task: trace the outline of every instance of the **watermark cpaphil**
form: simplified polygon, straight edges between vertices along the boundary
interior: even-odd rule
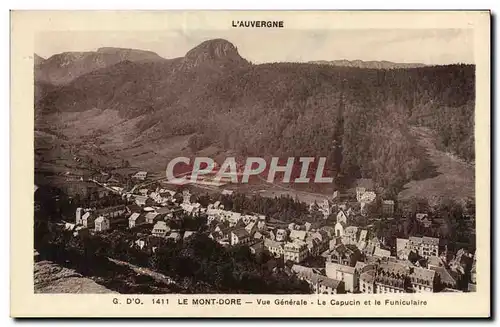
[[[285,183],[333,183],[333,177],[329,176],[325,176],[326,168],[326,157],[289,157],[285,160],[278,157],[273,157],[267,160],[261,157],[249,157],[242,163],[238,163],[235,157],[227,157],[221,165],[215,162],[214,159],[207,157],[196,157],[193,160],[187,157],[176,157],[169,162],[166,169],[166,175],[168,180],[172,183],[184,183],[188,182],[195,183],[200,179],[209,176],[213,177],[213,181],[218,182],[222,180],[228,181],[232,183],[248,183],[252,176],[258,176],[268,182],[271,183],[278,181]]]

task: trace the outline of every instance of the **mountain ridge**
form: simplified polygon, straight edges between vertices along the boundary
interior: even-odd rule
[[[342,60],[327,60],[309,61],[309,63],[315,64],[348,67],[364,68],[379,69],[389,69],[412,68],[416,68],[428,66],[421,63],[398,63],[389,61],[381,60],[383,61],[371,60],[367,61],[358,59],[352,60],[340,59]]]
[[[124,61],[81,75],[69,83],[49,92],[36,106],[37,112],[51,113],[84,112],[93,109],[118,111],[120,119],[135,122],[132,129],[129,124],[126,133],[135,146],[149,142],[167,142],[172,137],[189,136],[188,146],[193,153],[211,145],[224,150],[233,150],[243,156],[325,156],[331,168],[339,171],[344,176],[373,178],[378,184],[395,190],[425,169],[409,131],[410,124],[420,124],[438,131],[445,148],[473,160],[473,128],[475,67],[470,65],[428,66],[393,70],[373,69],[304,63],[274,63],[253,65],[240,56],[235,46],[228,41],[217,39],[203,42],[179,58],[156,61]],[[342,154],[331,149],[341,144]]]
[[[64,85],[71,82],[78,77],[99,69],[109,67],[123,61],[157,61],[166,60],[153,52],[135,49],[104,47],[96,51],[72,52],[63,52],[52,56],[40,62],[35,68],[35,79],[41,81],[55,85]]]

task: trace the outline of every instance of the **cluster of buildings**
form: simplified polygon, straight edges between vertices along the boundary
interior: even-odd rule
[[[445,243],[438,238],[430,237],[409,237],[408,239],[398,238],[396,242],[396,248],[386,247],[385,240],[377,238],[369,229],[363,229],[350,224],[349,215],[343,210],[339,210],[333,234],[329,242],[329,248],[321,254],[325,259],[325,266],[320,269],[315,269],[297,264],[292,267],[292,272],[296,274],[299,278],[308,282],[314,292],[324,294],[353,293],[410,293],[433,292],[458,292],[475,290],[475,256],[461,248],[451,259]]]
[[[204,207],[199,203],[191,202],[192,194],[186,189],[180,194],[170,190],[158,188],[151,190],[144,188],[124,195],[130,205],[121,205],[100,209],[80,208],[76,210],[76,225],[97,233],[112,229],[122,220],[128,229],[140,228],[149,231],[149,236],[177,241],[192,236],[195,231],[173,230],[169,221],[177,219],[177,214],[181,212],[192,217],[206,217],[208,237],[224,246],[248,246],[251,253],[260,256],[264,252],[291,265],[289,272],[310,284],[313,292],[321,294],[356,293],[383,293],[464,291],[464,284],[471,291],[475,290],[475,256],[462,249],[450,258],[445,244],[440,238],[411,236],[407,239],[397,238],[395,247],[388,247],[385,239],[377,237],[370,225],[356,226],[356,217],[367,215],[367,206],[376,200],[376,192],[356,187],[355,203],[337,201],[334,205],[327,200],[310,206],[310,210],[319,210],[325,217],[324,221],[305,222],[300,224],[269,221],[266,216],[258,213],[243,213],[226,210],[219,200]],[[385,217],[393,216],[395,204],[393,200],[381,200],[381,209]],[[324,266],[318,268],[316,264],[308,264],[310,257],[322,259]],[[427,214],[418,214],[419,221],[431,220]],[[138,173],[134,178],[141,180],[148,175]],[[332,224],[326,222],[333,214],[336,222]],[[139,239],[137,245],[143,247],[145,243],[143,239]],[[224,191],[224,195],[230,195],[230,191]]]
[[[191,195],[189,191],[185,191],[175,198],[176,192],[166,189],[157,188],[154,190],[143,188],[134,193],[130,193],[122,194],[123,198],[128,200],[125,204],[102,208],[77,208],[75,215],[75,225],[80,231],[83,228],[93,233],[104,232],[122,226],[132,229],[139,227],[142,229],[151,227],[151,236],[177,239],[180,234],[186,234],[191,235],[193,231],[176,231],[169,228],[167,222],[176,218],[176,214],[180,212],[184,212],[191,215],[196,216],[201,212],[201,204],[190,202]],[[139,173],[134,178],[141,179],[147,175]],[[176,198],[183,198],[182,202],[178,204]]]

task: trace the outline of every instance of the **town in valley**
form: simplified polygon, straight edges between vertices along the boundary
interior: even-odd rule
[[[371,188],[359,186],[346,191],[336,191],[329,197],[306,204],[290,197],[270,198],[241,194],[225,188],[225,184],[209,192],[200,185],[193,184],[177,185],[164,180],[152,179],[146,171],[136,171],[125,184],[119,181],[124,178],[101,172],[89,178],[67,175],[66,189],[69,195],[64,199],[52,195],[62,207],[74,208],[74,212],[64,212],[64,217],[53,229],[77,239],[117,239],[108,244],[117,252],[110,251],[110,260],[127,260],[127,250],[136,256],[139,251],[148,258],[144,261],[149,269],[156,268],[151,260],[162,247],[180,246],[189,242],[210,242],[214,246],[233,250],[253,261],[262,269],[292,277],[304,285],[297,290],[320,294],[372,293],[470,292],[475,290],[475,272],[476,256],[470,245],[457,246],[438,234],[445,222],[438,211],[415,211],[427,207],[417,203],[404,207],[392,199],[384,199]],[[252,201],[286,207],[270,213],[256,211],[258,205]],[[166,276],[169,285],[178,286],[181,292],[192,286]],[[35,215],[43,213],[44,202],[35,202]],[[299,219],[287,220],[287,210],[297,211]],[[472,223],[475,218],[464,211],[463,218]]]
[[[255,38],[233,36],[234,44],[226,39],[200,37],[199,43],[176,36],[157,46],[163,57],[153,51],[104,46],[94,51],[94,36],[76,33],[70,37],[90,43],[84,52],[57,52],[40,36],[40,56],[35,53],[35,166],[34,217],[35,293],[203,294],[340,294],[367,294],[476,292],[476,244],[474,111],[475,105],[475,67],[465,50],[463,56],[442,47],[427,47],[436,54],[419,56],[420,43],[415,43],[414,58],[401,58],[398,51],[381,52],[393,61],[372,60],[368,51],[358,52],[356,46],[348,47],[334,58],[350,52],[352,60],[317,60],[318,55],[330,59],[330,47],[314,57],[293,42],[294,53],[282,53],[283,61],[277,62],[272,56],[260,59],[259,44],[246,44]],[[468,39],[468,30],[449,31],[440,29],[433,32],[398,30],[373,32],[383,45],[398,47],[399,41],[420,32],[425,39]],[[370,44],[365,30],[325,31],[286,31],[298,39],[319,42],[313,48],[321,49],[328,38]],[[258,157],[283,167],[287,158],[308,158],[289,175],[263,169],[249,178],[243,172],[245,159]],[[215,167],[202,173],[191,167],[165,174],[168,162],[184,157],[186,164],[199,157],[210,158]],[[229,174],[217,174],[227,158],[234,158]],[[271,29],[230,29],[241,34]],[[177,57],[176,41],[186,51],[184,57]],[[48,33],[55,45],[59,36]],[[288,42],[288,37],[271,42]],[[436,62],[417,63],[427,58]]]

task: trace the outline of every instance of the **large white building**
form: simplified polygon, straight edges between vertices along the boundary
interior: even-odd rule
[[[296,263],[300,263],[301,262],[307,258],[309,254],[309,250],[306,243],[298,241],[294,241],[296,242],[290,242],[285,244],[284,249],[284,261],[291,261]]]

